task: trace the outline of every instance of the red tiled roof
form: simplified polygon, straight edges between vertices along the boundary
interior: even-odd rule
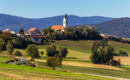
[[[60,25],[55,25],[50,28],[53,29],[57,31],[58,30],[64,30],[65,29],[64,26]]]
[[[31,32],[37,30],[37,28],[31,28],[27,31]]]

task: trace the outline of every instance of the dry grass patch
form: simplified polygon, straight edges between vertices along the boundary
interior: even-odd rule
[[[86,67],[96,68],[105,69],[110,69],[115,70],[126,71],[123,69],[112,66],[99,64],[93,64],[81,62],[77,62],[69,61],[63,61],[62,64],[65,65],[73,66]],[[46,62],[46,60],[36,59],[35,58],[36,61],[45,62]]]
[[[121,64],[124,65],[130,65],[130,57],[117,56],[113,58],[116,60],[120,60]]]

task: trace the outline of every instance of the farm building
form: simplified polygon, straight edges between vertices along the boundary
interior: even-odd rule
[[[40,31],[36,28],[31,28],[24,34],[27,36],[33,41],[31,42],[36,42],[37,43],[41,42],[43,37],[40,33]]]

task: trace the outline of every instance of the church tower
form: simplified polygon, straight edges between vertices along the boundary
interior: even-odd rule
[[[63,26],[66,28],[68,24],[68,20],[67,15],[66,13],[63,19]]]

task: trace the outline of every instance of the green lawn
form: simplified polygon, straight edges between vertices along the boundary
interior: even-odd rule
[[[3,72],[5,73],[18,75],[22,75],[32,77],[39,77],[44,79],[45,78],[52,78],[56,79],[54,78],[60,79],[75,80],[87,80],[85,79],[90,80],[111,80],[113,79],[109,79],[100,77],[91,76],[82,74],[77,74],[70,72],[66,72],[55,70],[48,69],[42,68],[29,67],[25,66],[15,65],[0,63],[0,73],[4,73]],[[5,79],[10,80],[15,80],[10,78],[12,77],[6,76],[5,78],[2,74],[2,77],[0,79],[3,80],[7,80]]]
[[[78,41],[66,40],[57,40],[57,42],[56,40],[54,44],[60,47],[65,47],[72,50],[81,52],[88,53],[90,54],[91,52],[91,48],[93,44],[95,41],[89,40],[82,40]],[[117,42],[113,41],[109,41],[109,44],[115,48],[115,52],[117,53],[121,50],[122,50],[126,51],[130,56],[130,44]]]
[[[106,79],[102,79],[104,78],[90,76],[82,75],[71,73],[72,72],[90,73],[95,74],[105,75],[117,77],[128,78],[130,79],[130,67],[128,66],[120,66],[127,71],[123,71],[111,70],[106,69],[88,68],[83,67],[69,66],[63,65],[62,68],[58,68],[58,70],[54,71],[50,69],[50,68],[45,65],[45,63],[38,62],[39,65],[38,68],[34,68],[22,66],[16,66],[18,65],[13,66],[13,65],[2,64],[0,63],[0,72],[2,71],[6,72],[8,70],[11,74],[13,71],[13,73],[20,74],[20,75],[23,74],[27,76],[28,76],[28,73],[31,76],[46,77],[46,74],[48,74],[47,77],[61,78],[61,77],[64,78],[67,76],[68,79],[81,79],[86,80],[86,77],[89,80],[108,80]],[[89,56],[91,52],[91,48],[94,41],[86,40],[75,41],[69,40],[59,40],[53,43],[54,44],[58,47],[64,47],[68,48],[69,52],[69,54],[67,56],[68,58],[63,59],[69,61],[84,62],[90,63],[92,62],[85,60],[77,59],[75,58],[89,57]],[[115,48],[115,52],[117,53],[120,51],[118,50],[123,50],[127,52],[130,56],[130,44],[116,42],[114,41],[109,41],[109,44],[113,46]],[[40,58],[46,59],[45,55],[46,53],[46,49],[47,45],[37,45],[37,48],[39,48],[39,52],[44,51],[44,57],[42,57]],[[20,51],[25,57],[26,55],[26,51],[23,49],[16,49],[13,51]],[[4,77],[6,76],[2,76],[1,78],[0,76],[0,80],[15,80],[15,79]],[[7,60],[9,58],[4,57],[0,57],[0,62],[2,62]],[[1,52],[4,53],[8,53],[5,51]],[[71,71],[69,72],[62,72],[64,71]],[[17,70],[20,70],[20,72],[18,73]],[[36,71],[37,75],[35,73]],[[60,77],[58,77],[59,75]]]
[[[89,68],[84,67],[70,66],[64,65],[60,68],[56,68],[58,69],[55,71],[54,71],[43,62],[37,62],[38,64],[37,68],[28,67],[24,66],[12,65],[0,63],[0,72],[3,71],[1,72],[6,72],[8,71],[9,73],[13,73],[12,72],[16,74],[23,75],[23,74],[27,76],[28,76],[29,73],[30,76],[34,75],[32,76],[45,77],[49,77],[60,78],[60,77],[64,78],[67,76],[70,76],[67,78],[71,79],[75,79],[75,78],[79,80],[81,79],[79,78],[78,77],[82,77],[84,79],[82,80],[86,80],[86,76],[84,75],[74,74],[75,72],[78,73],[86,73],[97,74],[116,77],[126,78],[130,79],[130,68],[129,68],[125,66],[121,66],[121,68],[125,69],[126,71],[111,70],[110,68],[110,70],[106,69],[91,68],[87,67]],[[6,61],[9,58],[4,57],[0,57],[0,62]],[[96,79],[93,79],[93,76],[92,79],[91,78],[90,76],[89,79],[87,75],[87,79],[90,80],[98,80],[98,79],[100,80],[100,79],[96,77]],[[77,62],[85,62],[86,64],[86,61],[76,59]],[[76,60],[70,59],[66,58],[68,59],[63,59],[66,60],[74,61]],[[37,75],[34,73],[37,72]],[[47,76],[44,74],[48,74]],[[102,80],[106,80],[108,79],[104,79]],[[59,77],[57,76],[61,76]],[[74,76],[78,76],[76,77]],[[74,73],[71,73],[72,72]],[[3,77],[4,79],[4,76]]]
[[[130,68],[126,67],[127,66],[123,67],[121,66],[120,68],[124,69],[125,71],[114,70],[110,69],[109,70],[107,69],[103,69],[99,68],[101,69],[97,68],[83,67],[74,66],[62,65],[62,67],[58,69],[62,71],[63,70],[72,72],[85,73],[97,74],[100,75],[98,74],[102,75],[111,76],[115,77],[126,78],[130,79],[130,75],[129,77],[130,73]],[[49,66],[48,68],[44,62],[38,62],[39,67],[42,68],[47,68],[48,69],[49,68],[50,70]]]
[[[63,47],[68,48],[69,52],[68,56],[66,57],[72,57],[76,58],[79,57],[77,58],[82,57],[89,57],[91,53],[91,50],[92,44],[95,42],[91,40],[82,40],[78,41],[66,40],[58,40],[52,43],[53,44],[54,44],[58,47]],[[122,43],[113,41],[109,41],[109,44],[113,46],[115,48],[115,52],[117,53],[121,50],[126,51],[130,56],[130,44]],[[46,53],[46,47],[49,45],[37,45],[37,49],[38,47],[40,52],[43,51],[44,52],[44,56],[47,56],[45,55]],[[14,49],[14,53],[16,51],[20,51],[22,54],[26,56],[26,52],[25,49]],[[1,52],[4,53],[8,53],[5,51]]]

